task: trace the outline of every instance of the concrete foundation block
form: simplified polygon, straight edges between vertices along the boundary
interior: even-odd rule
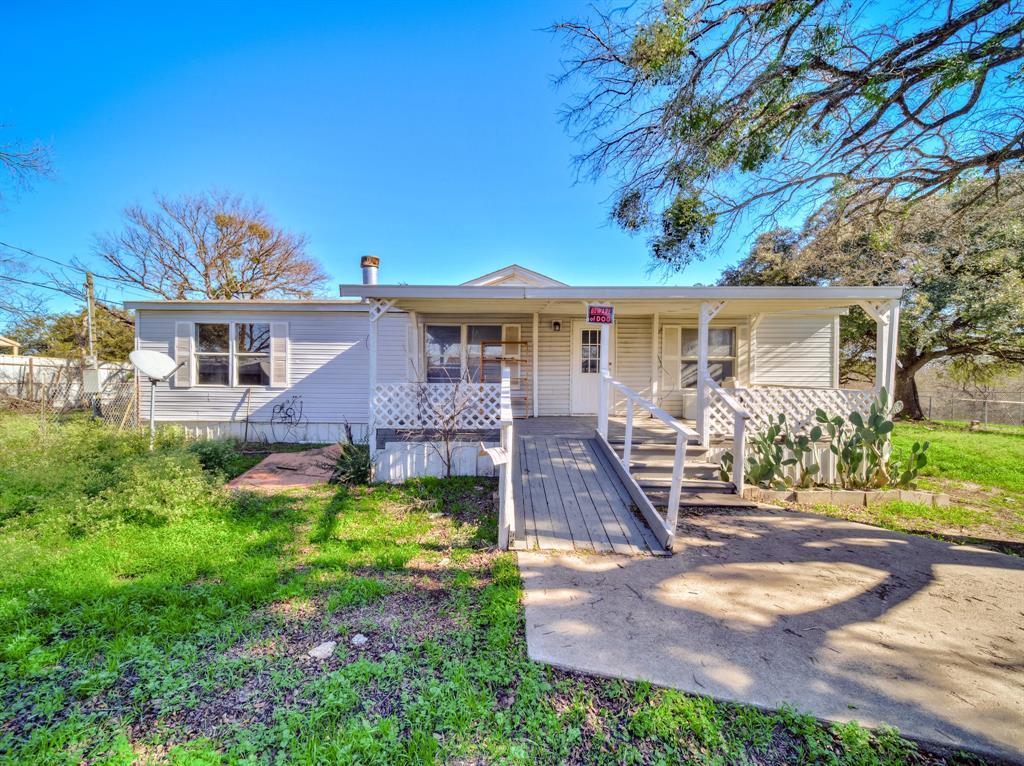
[[[933,505],[933,497],[932,493],[915,490],[899,490],[900,501],[926,505]]]
[[[813,489],[807,490],[795,490],[795,500],[798,504],[805,505],[810,505],[829,504],[833,502],[833,498],[834,492],[830,490]]]
[[[900,500],[900,490],[874,490],[865,492],[865,497],[866,505],[873,505],[886,503]]]
[[[836,505],[847,507],[864,507],[866,503],[866,492],[858,490],[834,490],[832,493],[832,503]]]
[[[949,506],[951,501],[950,496],[944,493],[934,493],[932,496],[932,503],[934,507],[945,507]]]

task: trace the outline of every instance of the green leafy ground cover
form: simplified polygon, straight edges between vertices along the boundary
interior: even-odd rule
[[[930,442],[929,461],[917,483],[921,489],[949,494],[951,501],[948,507],[938,507],[908,502],[889,502],[862,509],[821,506],[814,509],[831,515],[854,519],[896,530],[938,536],[958,542],[978,544],[1008,553],[1024,554],[1024,429],[1004,426],[980,431],[970,430],[965,424],[932,422],[916,423],[898,422],[893,437],[893,449],[898,454],[908,452],[914,442]]]
[[[143,437],[114,434],[86,422],[50,423],[42,433],[35,418],[0,416],[0,764],[222,764],[638,763],[879,764],[975,762],[965,755],[942,759],[921,753],[890,729],[873,733],[854,724],[826,725],[790,710],[768,713],[640,684],[565,674],[527,660],[518,574],[513,557],[494,551],[493,482],[478,479],[424,480],[397,487],[326,488],[304,494],[232,495],[220,489],[224,478],[245,462],[230,445],[189,445],[169,431],[151,454]],[[314,661],[307,651],[328,639],[338,643],[332,656]]]

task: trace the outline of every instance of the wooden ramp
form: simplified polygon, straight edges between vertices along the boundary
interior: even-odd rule
[[[667,555],[643,519],[636,513],[628,492],[595,442],[592,428],[545,427],[537,423],[533,428],[520,421],[516,426],[516,442],[512,470],[517,532],[513,548],[631,554],[651,553]]]

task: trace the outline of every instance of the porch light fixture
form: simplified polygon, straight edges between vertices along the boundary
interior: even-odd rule
[[[552,331],[556,333],[560,332],[561,328],[561,322],[557,320],[556,320],[552,322]]]

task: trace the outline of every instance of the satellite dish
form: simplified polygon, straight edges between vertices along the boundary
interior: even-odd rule
[[[129,353],[129,358],[133,365],[144,375],[152,380],[163,381],[170,377],[181,365],[177,364],[169,355],[151,350],[136,350]]]
[[[185,362],[176,363],[174,359],[166,354],[151,350],[136,350],[129,353],[129,358],[132,363],[144,376],[148,377],[151,385],[149,401],[150,451],[154,448],[155,436],[155,425],[154,412],[157,384],[170,378]]]

